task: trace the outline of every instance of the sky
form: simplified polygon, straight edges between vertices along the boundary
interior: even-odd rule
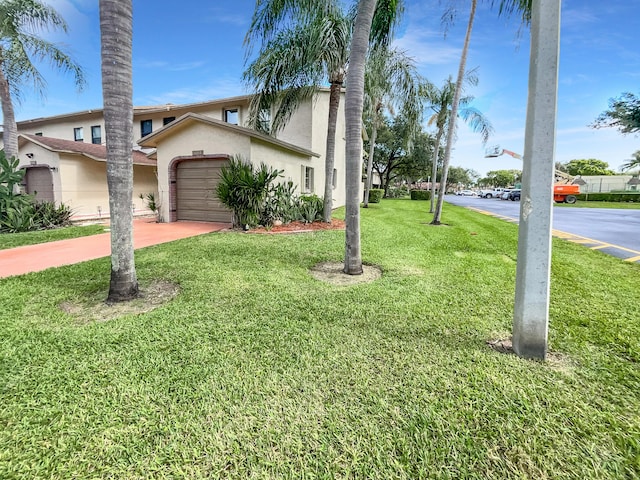
[[[605,161],[614,172],[640,148],[640,136],[624,136],[614,129],[593,129],[588,126],[607,108],[609,99],[626,92],[640,94],[640,0],[563,0],[562,6],[559,84],[557,115],[556,162],[567,162],[573,159],[594,158]],[[133,54],[134,102],[135,106],[197,102],[249,93],[241,79],[245,60],[244,40],[256,0],[213,1],[191,0],[134,0],[134,27]],[[472,104],[490,120],[495,132],[485,147],[480,137],[461,122],[450,165],[472,169],[482,176],[493,169],[521,169],[521,161],[508,156],[485,158],[485,148],[496,145],[522,154],[524,147],[524,135],[528,89],[529,51],[529,31],[515,18],[498,17],[497,11],[489,8],[490,2],[480,0],[472,34],[467,69],[476,68],[480,84],[465,91],[475,98]],[[69,26],[68,34],[47,32],[43,37],[60,44],[84,69],[88,83],[81,93],[75,89],[72,78],[50,70],[44,64],[40,68],[48,83],[44,98],[26,89],[16,109],[16,119],[23,120],[102,107],[98,0],[45,0],[65,18]],[[441,21],[442,5],[438,0],[406,0],[403,21],[397,30],[394,45],[413,57],[420,73],[439,87],[449,76],[456,77],[468,16],[468,1],[459,1],[460,15],[445,35]]]

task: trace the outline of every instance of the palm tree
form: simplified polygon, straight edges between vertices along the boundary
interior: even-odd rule
[[[451,107],[451,119],[453,119],[449,126],[440,182],[441,186],[446,186],[447,176],[455,134],[459,105],[465,74],[466,62],[470,40],[477,4],[477,0],[472,0],[467,28],[461,56],[454,94]],[[531,5],[533,0],[491,0],[491,6],[498,5],[499,14],[510,15],[515,12],[520,13],[523,23],[529,23],[531,16]],[[444,195],[441,187],[441,194],[439,195],[435,213],[431,223],[435,225],[440,225],[441,221],[441,214]],[[455,18],[455,8],[451,4],[443,16],[447,22]]]
[[[18,157],[18,135],[12,98],[20,98],[20,88],[26,83],[31,83],[38,93],[43,94],[46,82],[35,66],[33,62],[49,60],[54,67],[74,73],[76,85],[81,88],[85,82],[82,70],[73,60],[54,44],[36,36],[38,32],[58,29],[67,32],[67,24],[54,8],[37,0],[1,0],[0,5],[0,101],[2,105],[4,131],[3,136],[4,146],[7,158]]]
[[[633,159],[630,159],[619,168],[623,171],[627,171],[640,167],[640,149],[632,154]]]
[[[393,114],[396,108],[402,110],[410,125],[409,140],[419,131],[422,106],[418,93],[421,79],[417,72],[414,60],[407,56],[405,52],[396,49],[378,48],[372,51],[367,61],[365,73],[365,86],[364,109],[371,121],[370,149],[367,164],[364,198],[364,207],[368,208],[368,198],[372,183],[372,173],[377,132],[383,113],[385,107]]]
[[[436,139],[434,157],[432,168],[431,200],[430,213],[434,213],[434,206],[439,152],[442,139],[445,135],[450,124],[452,103],[454,96],[455,86],[450,76],[441,89],[429,84],[424,84],[421,89],[424,96],[430,104],[430,108],[434,113],[428,120],[428,125],[436,125]],[[493,130],[489,120],[475,108],[468,106],[473,100],[473,96],[466,96],[459,99],[459,117],[469,124],[473,131],[481,134],[483,143],[487,142]],[[477,86],[477,77],[474,71],[469,71],[465,76],[465,83]]]
[[[436,206],[433,219],[431,223],[437,225],[441,225],[441,214],[444,197],[444,189],[446,189],[448,169],[450,162],[450,158],[454,140],[460,99],[465,75],[466,61],[477,4],[477,0],[471,0],[471,5],[469,17],[458,73],[457,79],[451,106],[450,122],[447,135],[447,139],[445,151],[445,156],[443,160],[442,170],[440,183],[441,187]]]
[[[250,105],[249,125],[257,129],[265,128],[261,118],[262,112],[276,109],[268,133],[274,133],[283,128],[300,104],[312,98],[320,86],[328,79],[330,86],[328,124],[325,157],[325,174],[323,219],[327,224],[331,222],[336,130],[340,100],[348,59],[352,20],[344,14],[338,2],[315,2],[309,11],[297,12],[298,20],[293,26],[282,30],[265,44],[257,58],[250,64],[244,74],[244,80],[254,88],[255,92]],[[247,36],[247,43],[258,36],[262,25],[259,20],[266,14],[257,8],[252,25]],[[263,10],[274,6],[263,2]]]
[[[100,0],[101,64],[107,156],[107,173],[111,226],[111,271],[110,286],[107,301],[112,302],[126,301],[138,296],[138,285],[135,267],[133,243],[133,213],[131,207],[133,188],[132,141],[133,112],[132,93],[132,0]]]

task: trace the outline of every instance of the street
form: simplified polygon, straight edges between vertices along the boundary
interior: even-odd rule
[[[589,248],[597,249],[605,253],[630,261],[640,263],[640,209],[608,209],[553,206],[553,223],[554,235],[584,244]],[[447,195],[444,199],[449,203],[501,216],[512,218],[517,222],[519,218],[520,202],[516,201]],[[562,233],[572,235],[568,237]]]

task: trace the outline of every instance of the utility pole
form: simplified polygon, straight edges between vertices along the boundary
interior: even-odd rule
[[[532,3],[529,85],[524,150],[524,163],[520,212],[513,334],[513,349],[520,357],[545,360],[547,351],[550,286],[552,210],[555,157],[555,148],[561,0],[537,0]]]

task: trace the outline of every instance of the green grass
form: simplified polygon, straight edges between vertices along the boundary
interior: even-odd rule
[[[425,202],[385,200],[362,210],[363,261],[383,267],[383,277],[372,283],[339,288],[311,278],[309,268],[321,261],[338,261],[343,258],[344,232],[336,231],[280,236],[215,233],[136,251],[136,265],[142,284],[161,278],[179,283],[182,292],[175,300],[151,312],[104,322],[82,322],[57,308],[64,301],[78,302],[106,291],[109,279],[108,258],[0,281],[0,479],[70,478],[328,478],[397,479],[440,478],[628,479],[640,476],[640,306],[637,287],[640,267],[570,243],[554,240],[550,316],[550,361],[529,361],[490,350],[485,341],[509,336],[513,306],[517,226],[452,205],[445,205],[442,228],[430,226]]]
[[[0,250],[21,246],[37,244],[79,237],[105,233],[105,225],[88,225],[86,226],[73,226],[48,230],[43,230],[20,233],[0,233]]]
[[[579,200],[574,204],[558,203],[554,203],[555,206],[571,208],[596,208],[619,209],[640,209],[640,202],[614,202],[592,201],[583,201]]]

